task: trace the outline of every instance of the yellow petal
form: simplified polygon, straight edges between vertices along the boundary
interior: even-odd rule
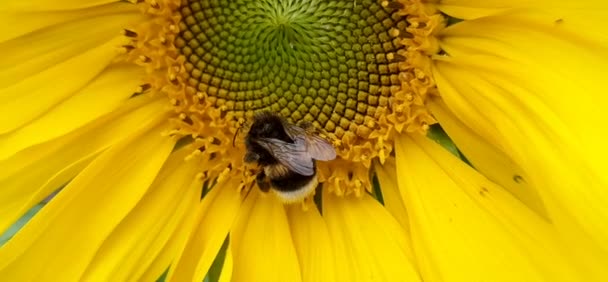
[[[22,36],[40,29],[70,22],[77,22],[83,19],[88,19],[101,17],[108,14],[131,13],[136,18],[141,18],[142,13],[138,11],[137,6],[129,3],[120,2],[99,6],[84,9],[46,12],[28,12],[0,11],[0,42],[2,42]],[[55,37],[55,41],[69,40],[81,34],[73,33],[69,36],[59,36]],[[107,26],[122,22],[106,22],[102,25]],[[98,37],[96,36],[90,36],[95,33],[85,33],[83,37]],[[50,40],[46,43],[51,45],[56,42]],[[24,48],[36,48],[33,46],[21,46]],[[98,28],[95,26],[90,26],[87,28]],[[7,61],[13,58],[3,58]],[[72,42],[72,44],[77,44],[77,42]],[[123,25],[122,28],[127,27]],[[116,36],[116,29],[114,34]]]
[[[0,43],[0,51],[6,56],[0,63],[0,89],[10,86],[38,73],[88,51],[107,42],[117,35],[131,23],[144,20],[140,13],[134,12],[129,12],[95,15],[82,19],[44,28],[17,38]],[[54,83],[54,81],[64,79],[66,74],[64,72],[46,83]],[[83,30],[90,31],[86,33],[80,32]],[[19,16],[20,22],[25,20]],[[78,75],[79,71],[73,74]],[[120,47],[116,44],[115,48]]]
[[[256,197],[254,204],[249,213],[246,221],[236,221],[245,225],[236,228],[235,232],[243,232],[230,237],[233,242],[240,242],[233,249],[234,267],[232,280],[236,282],[243,281],[251,282],[260,281],[266,282],[301,281],[301,275],[298,260],[290,232],[288,220],[282,203],[271,194],[261,194],[257,189],[250,192],[249,197]]]
[[[233,258],[236,251],[240,248],[241,243],[245,243],[243,240],[243,236],[248,225],[250,214],[251,216],[251,211],[257,201],[258,193],[260,191],[253,190],[249,190],[246,195],[240,207],[236,218],[230,231],[229,237],[229,241],[233,254]]]
[[[434,115],[440,123],[442,127],[456,144],[459,150],[463,152],[467,159],[482,174],[506,189],[540,215],[546,218],[547,214],[544,206],[535,188],[525,181],[528,177],[520,167],[519,167],[502,152],[497,148],[479,136],[457,118],[447,109],[443,103],[437,100],[429,102],[429,107]]]
[[[79,9],[116,2],[118,2],[121,0],[64,0],[55,2],[51,2],[44,0],[32,0],[28,1],[12,0],[7,0],[0,2],[0,11],[45,11],[64,10]]]
[[[561,67],[571,64],[577,64],[585,65],[593,59],[606,60],[606,48],[608,48],[608,37],[603,31],[600,19],[593,19],[593,15],[583,12],[574,15],[564,12],[559,12],[527,10],[512,10],[496,15],[457,23],[442,30],[438,35],[442,49],[452,56],[459,54],[484,55],[501,55],[522,63],[533,65],[537,64]],[[592,72],[599,67],[596,63],[581,71],[593,79],[602,76]],[[580,17],[590,17],[588,27],[582,25]],[[565,73],[574,71],[565,68],[554,70]],[[528,61],[529,57],[538,56],[539,61]],[[559,62],[545,60],[559,58]]]
[[[412,239],[421,272],[425,281],[600,281],[589,273],[575,270],[577,262],[569,259],[569,250],[564,247],[553,227],[500,187],[485,178],[437,144],[427,138],[400,136],[396,141],[396,155],[399,174],[399,185],[405,194],[411,226]]]
[[[220,276],[218,281],[221,282],[228,282],[232,281],[233,263],[233,258],[232,254],[231,245],[229,244],[227,248],[224,262],[222,268]]]
[[[113,65],[108,68],[93,81],[73,96],[61,103],[39,118],[13,132],[0,136],[0,148],[10,149],[15,152],[65,134],[110,112],[117,108],[134,93],[140,84],[143,75],[141,67],[133,65]]]
[[[166,118],[166,99],[160,99],[152,102],[144,97],[139,97],[131,100],[118,110],[89,125],[61,138],[26,149],[5,160],[0,160],[0,184],[3,188],[0,192],[0,230],[5,230],[24,213],[47,196],[52,192],[66,183],[79,173],[97,154],[135,132],[153,125]]]
[[[472,7],[463,6],[444,3],[443,2],[436,5],[440,11],[452,17],[459,19],[473,19],[494,14],[497,14],[504,11],[509,8],[491,7],[480,7],[476,6]]]
[[[137,132],[129,138],[105,152],[95,160],[69,184],[5,245],[0,248],[0,277],[9,281],[77,281],[98,249],[110,233],[137,203],[145,193],[173,148],[175,141],[160,134],[166,130],[164,125],[144,132]]]
[[[147,256],[143,258],[140,265],[132,273],[131,278],[126,281],[156,281],[169,267],[173,263],[174,263],[186,247],[189,238],[196,228],[205,211],[203,204],[197,201],[190,206],[184,208],[189,211],[184,216],[176,229],[168,239],[158,255],[154,256]],[[156,238],[164,241],[164,238]]]
[[[604,145],[603,130],[608,106],[604,70],[608,63],[608,49],[602,44],[573,32],[565,18],[562,22],[534,13],[509,14],[464,22],[445,30],[441,43],[452,57],[436,58],[434,75],[443,99],[450,110],[465,124],[503,152],[528,174],[527,182],[536,187],[547,209],[550,218],[572,245],[591,256],[608,257],[608,195],[605,191],[608,184],[605,161],[608,157],[608,147]]]
[[[206,275],[208,270],[219,251],[230,230],[237,215],[241,201],[241,197],[237,190],[238,178],[215,186],[203,199],[201,207],[204,211],[192,233],[186,246],[181,254],[176,260],[172,266],[167,277],[167,281],[202,281]]]
[[[183,160],[191,151],[187,149],[182,150],[172,153],[148,191],[137,205],[121,222],[104,241],[81,279],[85,280],[110,281],[126,281],[144,261],[153,262],[147,258],[156,257],[185,214],[193,212],[188,208],[193,208],[199,200],[202,180],[195,178],[200,164],[193,160],[187,161]],[[162,237],[165,240],[157,240]]]
[[[407,212],[402,195],[400,192],[397,181],[396,166],[394,159],[391,158],[386,160],[384,164],[377,163],[374,168],[376,172],[382,193],[385,207],[401,225],[407,234],[409,234],[409,221],[407,217]]]
[[[6,133],[19,127],[39,116],[49,109],[70,96],[87,84],[107,66],[118,53],[118,47],[126,39],[120,36],[81,55],[72,58],[64,62],[25,79],[16,84],[0,90],[0,98],[2,102],[0,106],[0,126],[0,133]],[[67,74],[76,74],[67,79],[62,79]]]
[[[608,6],[605,0],[584,0],[580,1],[560,0],[538,0],[534,1],[524,0],[489,0],[485,1],[467,0],[443,0],[435,5],[439,10],[448,15],[461,19],[472,19],[497,14],[515,8],[537,9],[547,11],[554,11],[569,12],[574,15],[579,14],[583,11],[588,12],[592,12],[594,8],[598,13],[605,11]]]
[[[335,281],[334,266],[334,254],[326,225],[324,220],[315,206],[310,207],[304,211],[300,205],[291,205],[287,207],[287,213],[289,220],[294,245],[297,253],[302,274],[302,281],[309,281],[313,282],[320,281]]]
[[[323,199],[323,216],[326,221],[335,253],[337,281],[392,281],[397,278],[401,281],[420,281],[416,268],[408,258],[411,254],[407,242],[407,236],[400,224],[374,199],[367,194],[357,197],[338,197],[324,190]]]

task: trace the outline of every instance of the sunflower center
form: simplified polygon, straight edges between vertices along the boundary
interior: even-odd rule
[[[359,1],[210,1],[184,1],[180,10],[182,17],[179,37],[176,41],[176,46],[186,58],[185,67],[188,74],[188,85],[207,95],[207,99],[216,107],[222,107],[242,118],[255,111],[265,109],[277,112],[294,122],[305,120],[341,138],[349,129],[362,137],[367,137],[382,114],[387,112],[378,108],[388,108],[391,92],[400,90],[399,63],[394,53],[403,46],[398,38],[390,35],[392,30],[404,30],[407,26],[406,18],[373,0]]]
[[[359,194],[371,188],[369,169],[373,160],[378,158],[382,162],[391,155],[394,134],[405,131],[425,133],[427,125],[434,122],[425,105],[426,98],[436,92],[431,73],[430,56],[438,52],[438,45],[433,35],[443,24],[443,18],[419,0],[274,0],[150,0],[139,3],[145,13],[151,15],[150,20],[133,30],[126,30],[125,35],[133,38],[132,45],[125,46],[127,60],[146,67],[150,75],[144,89],[148,92],[168,95],[175,112],[169,134],[179,137],[189,137],[188,145],[194,150],[192,157],[202,160],[200,176],[208,180],[210,185],[230,178],[245,176],[241,188],[253,183],[255,176],[243,163],[244,146],[233,143],[243,121],[251,121],[255,112],[265,110],[278,113],[292,123],[309,122],[333,143],[339,158],[331,162],[317,162],[318,180],[337,194]]]

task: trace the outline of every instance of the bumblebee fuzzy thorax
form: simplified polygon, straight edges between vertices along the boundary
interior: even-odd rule
[[[281,120],[278,116],[265,112],[263,112],[256,115],[254,120],[248,130],[245,140],[246,152],[244,161],[249,163],[256,162],[260,165],[272,165],[278,163],[274,157],[268,150],[261,146],[256,141],[256,139],[263,138],[272,138],[281,140],[286,142],[293,143],[293,141],[286,133]]]
[[[281,140],[287,142],[293,143],[293,141],[287,134],[283,125],[283,122],[279,116],[272,114],[268,112],[264,112],[256,114],[254,121],[249,129],[248,138],[273,138]]]

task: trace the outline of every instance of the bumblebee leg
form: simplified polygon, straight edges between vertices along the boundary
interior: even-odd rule
[[[267,180],[266,176],[263,170],[257,174],[256,179],[257,184],[261,191],[266,192],[268,192],[270,188],[270,184]]]

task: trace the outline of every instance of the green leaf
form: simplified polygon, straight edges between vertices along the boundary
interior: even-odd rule
[[[376,174],[374,174],[372,178],[372,182],[373,190],[372,196],[379,202],[383,205],[384,205],[384,201],[382,192],[380,184],[378,178]]]
[[[463,161],[470,166],[473,167],[464,155],[460,151],[455,144],[449,137],[439,124],[433,124],[430,128],[427,134],[427,137],[433,140],[449,151],[451,153]]]
[[[165,282],[167,274],[168,274],[169,268],[167,268],[163,273],[156,281],[157,282]]]
[[[463,158],[453,141],[449,137],[439,124],[433,124],[430,128],[427,134],[427,137],[435,141],[454,155],[460,158]]]
[[[36,205],[33,207],[28,211],[8,229],[5,233],[0,235],[0,246],[4,245],[10,239],[34,216],[34,215],[46,204],[43,203]]]
[[[225,241],[224,241],[222,246],[210,268],[204,280],[204,282],[215,282],[219,281],[220,276],[223,266],[228,245],[229,239],[229,237],[226,237]]]

